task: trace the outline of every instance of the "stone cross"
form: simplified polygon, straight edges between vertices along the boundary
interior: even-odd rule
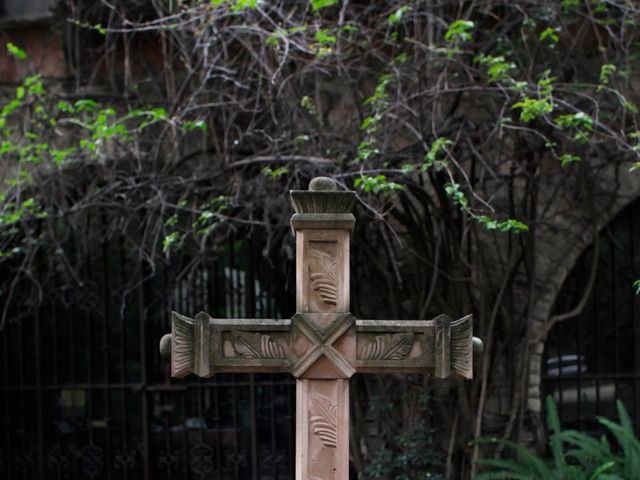
[[[472,336],[472,315],[453,321],[443,314],[428,321],[358,320],[350,312],[349,242],[355,219],[351,212],[355,196],[354,191],[338,191],[333,180],[321,176],[311,181],[309,191],[291,191],[291,199],[295,212],[290,221],[296,241],[296,314],[289,320],[263,319],[215,319],[202,312],[191,319],[174,312],[172,316],[172,333],[161,338],[161,351],[165,357],[170,357],[172,376],[180,378],[192,373],[206,378],[220,372],[290,372],[296,379],[296,480],[347,480],[349,465],[349,379],[355,373],[429,373],[438,378],[446,378],[453,374],[468,379],[472,377],[473,349],[481,350],[482,342]]]

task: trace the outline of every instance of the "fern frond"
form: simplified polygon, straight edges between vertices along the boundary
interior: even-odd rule
[[[605,463],[604,463],[598,467],[596,469],[589,478],[589,480],[600,480],[605,471],[612,469],[615,465],[615,461],[610,461]]]
[[[536,480],[536,478],[529,475],[515,474],[513,472],[503,471],[495,471],[493,472],[484,472],[477,475],[473,477],[473,480]]]
[[[549,430],[551,433],[549,440],[550,447],[554,463],[555,463],[556,469],[563,470],[566,466],[566,460],[562,445],[562,440],[560,436],[561,430],[560,422],[553,396],[549,395],[546,397],[547,419],[547,423]]]
[[[478,439],[471,443],[498,443],[507,446],[518,455],[518,461],[527,466],[531,476],[527,478],[535,479],[539,478],[549,480],[554,478],[553,471],[545,461],[534,454],[526,448],[514,442],[500,439]]]
[[[608,444],[597,440],[583,433],[571,430],[563,431],[559,436],[563,442],[571,446],[575,447],[565,453],[566,457],[571,458],[579,462],[587,471],[591,471],[597,466],[602,464],[612,459],[613,455]]]
[[[486,467],[493,467],[501,470],[499,471],[509,471],[512,473],[523,475],[528,478],[532,478],[534,474],[530,469],[529,465],[513,459],[483,459],[476,461],[476,464]]]

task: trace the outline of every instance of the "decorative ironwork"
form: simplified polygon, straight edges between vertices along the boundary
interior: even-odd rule
[[[67,476],[72,469],[73,461],[73,456],[71,452],[67,450],[63,450],[59,445],[55,445],[48,449],[46,456],[46,460],[48,469],[56,471],[60,474]]]
[[[14,454],[14,462],[17,467],[21,470],[25,471],[33,469],[34,463],[34,457],[33,452],[28,446],[25,450],[19,451]]]
[[[180,459],[181,456],[179,451],[175,450],[161,450],[158,455],[158,463],[161,468],[166,470],[170,470],[178,468],[181,462]]]
[[[136,464],[137,452],[135,449],[128,449],[125,447],[124,449],[120,449],[115,451],[114,458],[114,468],[119,469],[131,469],[135,468]]]
[[[204,476],[212,472],[214,468],[214,464],[213,460],[214,450],[209,446],[203,443],[192,446],[190,453],[190,464],[194,473],[200,476]]]
[[[246,453],[241,451],[235,450],[229,450],[225,452],[225,464],[230,467],[234,468],[238,468],[239,466],[246,465],[247,461],[247,457]]]
[[[267,449],[263,451],[261,456],[263,468],[267,470],[277,469],[279,464],[280,464],[286,459],[286,455],[284,450],[276,451],[272,451]]]
[[[101,473],[104,467],[103,458],[103,450],[99,447],[95,445],[89,445],[80,452],[80,459],[82,471],[91,477],[93,477]]]

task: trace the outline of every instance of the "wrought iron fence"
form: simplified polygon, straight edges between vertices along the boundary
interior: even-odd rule
[[[293,282],[286,279],[291,269],[269,266],[260,254],[261,243],[251,239],[230,240],[223,252],[210,259],[197,258],[199,263],[184,267],[195,259],[184,256],[173,259],[171,265],[158,265],[152,272],[136,251],[128,248],[125,235],[105,235],[80,262],[84,267],[78,279],[61,278],[56,295],[45,295],[43,304],[28,316],[15,315],[0,335],[0,473],[1,479],[290,479],[293,471],[294,381],[287,375],[220,375],[208,380],[171,381],[166,363],[160,359],[157,346],[160,336],[169,331],[169,312],[173,309],[192,315],[203,309],[218,317],[281,317],[291,315]],[[183,271],[188,273],[178,279],[172,274]]]
[[[632,289],[633,280],[640,278],[640,205],[636,202],[616,218],[601,234],[596,281],[586,306],[580,315],[572,319],[558,323],[549,334],[545,350],[543,383],[544,391],[555,398],[561,419],[566,426],[586,431],[601,431],[595,416],[617,418],[616,400],[622,401],[634,420],[637,431],[640,435],[640,299]],[[566,282],[556,307],[559,312],[569,311],[578,304],[587,287],[594,253],[593,248],[582,256]]]

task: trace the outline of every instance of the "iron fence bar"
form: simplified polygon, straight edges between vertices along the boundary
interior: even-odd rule
[[[103,339],[102,347],[103,351],[104,373],[105,385],[109,384],[109,364],[108,318],[110,320],[109,295],[109,281],[107,261],[107,243],[106,239],[107,233],[105,223],[105,212],[101,212],[100,218],[101,222],[100,229],[102,233],[102,273],[103,287],[102,285],[103,313],[102,317],[103,323],[103,327],[102,331]],[[107,460],[105,463],[107,480],[111,480],[111,427],[110,390],[109,385],[103,389],[105,405],[105,456]]]
[[[71,353],[70,358],[70,364],[72,388],[71,401],[75,403],[75,396],[77,391],[77,387],[76,383],[78,379],[75,364],[76,357],[78,354],[78,350],[76,346],[77,337],[75,336],[76,316],[76,310],[74,305],[69,308],[69,328],[71,332],[69,339]],[[78,480],[78,461],[74,457],[73,464],[73,476],[74,480]],[[77,445],[78,430],[77,427],[73,429],[74,444]]]
[[[3,419],[4,441],[2,456],[3,468],[8,478],[11,467],[10,447],[11,443],[10,438],[10,432],[9,397],[9,391],[5,390],[3,397],[4,397],[4,415]],[[1,384],[5,385],[9,383],[9,362],[8,339],[8,330],[11,326],[7,324],[2,335],[3,339],[3,383]]]
[[[54,389],[56,397],[59,397],[60,393],[59,386],[60,381],[59,376],[59,370],[60,368],[59,363],[58,340],[58,315],[57,317],[58,307],[56,303],[52,303],[50,308],[52,321],[52,340],[51,344],[53,351],[53,371]],[[61,459],[63,450],[59,428],[55,428],[56,443],[61,450]],[[62,474],[60,466],[57,466],[56,471],[58,480],[60,479]]]
[[[578,322],[576,326],[577,333],[576,337],[577,343],[577,366],[578,372],[582,372],[582,348],[581,342],[582,322]],[[581,413],[582,407],[582,395],[578,395],[577,402],[577,411],[578,425],[580,429],[583,423]],[[578,392],[581,392],[581,378],[577,378],[577,384]]]
[[[24,365],[23,350],[24,352],[23,329],[24,323],[21,321],[18,326],[18,343],[20,352],[19,357],[20,386],[25,384],[24,375]],[[26,418],[25,405],[26,401],[24,391],[21,391],[21,409],[22,425],[26,427]],[[29,455],[27,452],[30,448],[27,442],[27,428],[24,428],[24,432],[22,441],[23,447],[23,452],[25,452],[25,456]],[[24,466],[22,470],[22,479],[26,478],[26,466]]]
[[[636,323],[640,318],[637,317],[636,305],[638,301],[634,291],[630,288],[631,302],[630,300],[631,310],[632,336],[633,360],[633,373],[637,376],[633,384],[633,398],[634,406],[633,417],[636,428],[636,433],[640,434],[640,349],[639,345],[640,339],[640,329]],[[630,238],[628,255],[631,260],[632,266],[640,265],[640,251],[636,252],[634,247],[636,238],[635,231],[640,221],[640,213],[637,213],[633,219],[629,223],[629,232]],[[639,275],[634,278],[640,277],[640,271],[635,271]]]
[[[213,315],[217,315],[219,307],[218,299],[219,291],[218,285],[219,263],[214,259],[210,268],[211,273],[208,278],[209,300],[209,308]],[[218,383],[213,388],[214,395],[213,402],[216,445],[215,451],[217,475],[220,479],[221,477],[220,431],[220,416],[219,412]]]
[[[598,320],[598,289],[594,287],[593,292],[593,317],[595,324],[596,339],[600,338],[600,324]],[[600,342],[595,342],[596,348],[596,371],[600,373]],[[600,413],[600,393],[599,384],[596,379],[596,413]],[[593,254],[595,255],[595,251]]]
[[[120,339],[119,352],[121,365],[120,372],[121,386],[110,386],[119,390],[122,397],[122,407],[123,411],[122,420],[122,449],[123,455],[129,453],[128,422],[128,415],[127,388],[124,386],[127,382],[127,371],[126,348],[127,337],[126,332],[126,313],[119,308],[117,308],[118,313],[120,330]],[[115,256],[119,261],[119,284],[122,288],[125,283],[125,273],[126,265],[124,257],[123,240],[122,236],[119,236],[117,242],[117,252]],[[123,465],[124,480],[127,480],[130,470]],[[111,300],[111,295],[108,296],[109,300]],[[109,288],[109,294],[111,289]]]
[[[139,279],[137,288],[138,304],[139,333],[140,337],[139,343],[140,355],[140,381],[142,387],[140,393],[141,397],[143,448],[144,479],[148,480],[152,477],[151,472],[150,460],[151,454],[149,434],[149,420],[148,397],[146,389],[148,381],[147,350],[147,344],[146,333],[147,327],[146,316],[147,312],[145,306],[145,287],[144,260],[140,259],[138,264],[139,272]]]
[[[254,264],[252,239],[250,238],[244,243],[245,259],[248,259],[245,271],[244,291],[241,292],[244,298],[245,310],[246,318],[255,318],[256,310],[256,300],[254,278]],[[258,456],[257,451],[258,447],[257,434],[256,391],[255,376],[252,372],[250,375],[250,385],[249,390],[250,394],[251,444],[252,479],[258,480]]]
[[[616,374],[619,372],[619,358],[618,343],[619,339],[618,334],[618,324],[616,302],[616,288],[617,284],[616,279],[616,245],[612,242],[610,253],[610,263],[611,285],[610,284],[612,299],[610,303],[610,318],[612,318],[613,324],[613,340],[614,370]],[[615,390],[617,393],[619,390],[619,386],[618,379],[617,376],[614,380]]]
[[[43,414],[42,395],[41,382],[42,384],[41,344],[40,327],[41,329],[39,310],[36,308],[34,312],[34,324],[35,336],[34,340],[35,344],[35,372],[37,388],[36,389],[36,406],[37,428],[37,470],[39,478],[44,478],[45,467],[44,460],[44,437]]]
[[[189,466],[188,442],[187,413],[187,403],[186,398],[188,390],[180,391],[180,400],[182,407],[182,420],[184,428],[182,430],[181,440],[182,456],[183,460],[182,465],[183,478],[187,479],[189,474],[188,470]],[[180,282],[179,295],[179,300],[180,310],[190,312],[192,308],[189,302],[188,292],[185,291],[190,279],[192,270],[185,275],[186,282]],[[196,378],[196,382],[200,381]]]

